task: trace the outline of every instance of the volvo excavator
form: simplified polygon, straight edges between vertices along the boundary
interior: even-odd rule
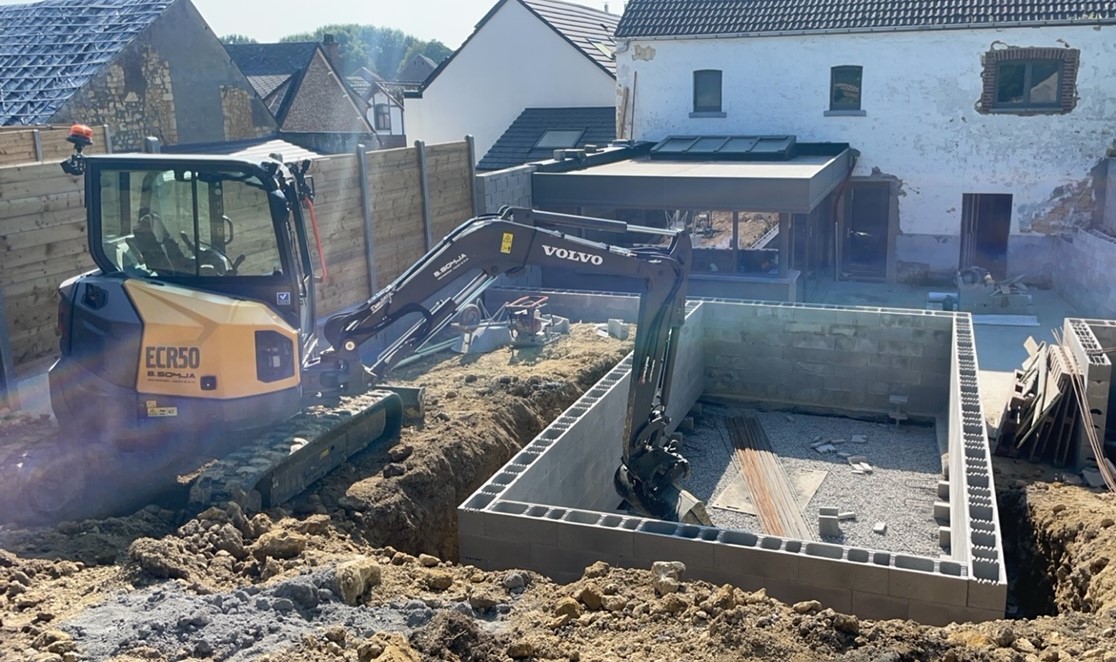
[[[398,434],[408,415],[420,415],[421,395],[383,385],[393,366],[422,347],[500,277],[531,266],[573,268],[587,273],[634,278],[644,283],[638,315],[626,424],[615,481],[618,495],[632,512],[663,519],[707,523],[703,504],[677,485],[689,470],[665,415],[677,336],[683,320],[691,241],[685,232],[634,226],[618,221],[515,208],[470,219],[446,236],[405,272],[362,304],[328,318],[319,332],[315,304],[315,258],[304,212],[315,195],[308,161],[284,164],[276,158],[257,163],[231,157],[167,155],[82,155],[89,136],[77,126],[70,138],[76,150],[62,168],[84,177],[90,253],[97,269],[61,284],[59,314],[61,356],[48,373],[52,403],[61,427],[70,438],[81,439],[101,430],[121,449],[158,447],[176,456],[190,456],[206,438],[237,439],[230,453],[203,471],[190,496],[198,505],[240,498],[250,507],[274,506],[291,498],[377,438]],[[312,436],[298,430],[308,404],[341,405],[333,428]],[[655,243],[624,248],[579,238],[579,230],[636,234]],[[394,337],[368,366],[362,359],[362,347]]]

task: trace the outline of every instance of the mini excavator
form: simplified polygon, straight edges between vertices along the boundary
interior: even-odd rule
[[[75,125],[69,139],[76,151],[62,167],[85,181],[89,250],[96,269],[61,284],[59,316],[61,356],[49,372],[52,404],[62,429],[79,438],[98,429],[122,445],[171,444],[187,455],[193,440],[210,433],[238,436],[250,448],[255,432],[296,415],[309,404],[338,402],[340,397],[377,393],[364,407],[382,419],[378,437],[399,433],[405,399],[382,384],[393,366],[419,349],[500,277],[531,266],[572,268],[587,273],[630,277],[644,282],[634,344],[633,371],[620,464],[614,476],[618,493],[634,512],[662,519],[707,523],[703,504],[677,486],[688,471],[665,413],[678,332],[683,322],[691,241],[685,232],[629,225],[624,222],[516,208],[472,218],[447,235],[398,278],[361,305],[328,318],[319,334],[315,306],[315,262],[305,210],[313,211],[314,186],[309,161],[256,163],[232,157],[152,154],[82,155],[92,132]],[[292,484],[304,485],[347,460],[359,447],[340,452],[325,433],[299,452],[314,459],[313,475],[296,477]],[[578,230],[635,233],[656,243],[625,248],[586,240],[571,233]],[[361,348],[374,338],[395,337],[369,366],[362,362]],[[440,292],[457,292],[429,304]]]

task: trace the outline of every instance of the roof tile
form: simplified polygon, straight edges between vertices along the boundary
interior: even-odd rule
[[[1093,23],[1116,20],[1116,0],[629,0],[616,32],[617,38],[700,36],[757,33],[841,30],[936,28],[940,29],[964,26],[999,26],[1048,22],[1079,21]]]
[[[172,4],[173,0],[46,0],[38,3],[0,6],[0,125],[47,123],[68,99],[82,87],[105,65],[113,60],[135,37],[149,26]]]
[[[615,138],[615,107],[576,107],[571,108],[529,108],[524,110],[490,149],[476,167],[480,170],[495,170],[517,166],[525,163],[552,158],[554,150],[549,148],[536,149],[535,145],[547,130],[585,130],[577,143],[576,148],[591,144],[606,145]]]

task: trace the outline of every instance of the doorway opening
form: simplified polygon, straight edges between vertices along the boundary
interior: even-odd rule
[[[995,280],[1001,280],[1007,278],[1007,251],[1011,225],[1012,194],[963,194],[963,201],[959,269],[963,270],[972,267],[981,267],[987,270]]]
[[[891,186],[890,182],[852,182],[847,196],[845,220],[845,230],[842,271],[845,277],[862,280],[885,280],[887,275]]]

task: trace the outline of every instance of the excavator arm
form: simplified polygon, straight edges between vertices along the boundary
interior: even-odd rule
[[[678,332],[684,321],[685,296],[691,249],[688,233],[633,225],[618,221],[507,207],[500,214],[475,217],[455,229],[398,278],[357,309],[328,318],[323,333],[332,347],[321,355],[314,371],[321,376],[321,392],[329,394],[358,393],[384,378],[395,364],[413,353],[449,323],[460,308],[473,301],[501,275],[515,273],[529,266],[574,268],[584,273],[633,278],[643,282],[633,353],[632,376],[620,466],[615,477],[617,491],[635,511],[658,518],[708,524],[702,503],[676,486],[688,472],[688,463],[677,450],[677,441],[668,434],[669,420],[665,413]],[[649,235],[665,243],[628,248],[589,241],[551,228],[594,230]],[[366,368],[359,359],[360,346],[403,318],[417,319],[398,340],[381,352],[375,364]],[[470,274],[464,286],[428,307],[424,302]]]

